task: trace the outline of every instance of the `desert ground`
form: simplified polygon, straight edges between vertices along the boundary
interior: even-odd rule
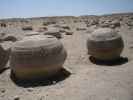
[[[59,16],[51,17],[30,18],[4,19],[0,19],[0,45],[6,50],[10,51],[11,48],[14,42],[20,40],[27,35],[32,35],[32,31],[39,31],[40,34],[44,34],[46,30],[58,30],[57,34],[61,35],[60,41],[62,42],[68,54],[67,58],[63,66],[63,68],[59,75],[54,76],[48,80],[26,82],[15,80],[11,77],[10,66],[10,60],[6,63],[5,69],[0,72],[0,100],[133,100],[133,13],[124,13],[122,14],[115,14],[96,16],[80,16],[76,17],[72,16],[67,16],[57,17]],[[116,30],[121,34],[124,41],[124,49],[119,60],[115,62],[106,63],[100,62],[94,62],[90,60],[90,55],[87,54],[86,42],[88,34],[89,34],[99,27],[108,27],[112,28]]]

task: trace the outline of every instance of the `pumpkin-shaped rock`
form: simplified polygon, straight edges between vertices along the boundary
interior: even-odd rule
[[[98,28],[100,29],[96,29],[95,31],[90,34],[89,34],[87,42],[88,54],[89,54],[96,58],[100,60],[113,60],[119,58],[124,46],[124,44],[122,38],[115,30],[108,28]]]
[[[65,60],[67,55],[66,51],[63,46],[61,42],[54,37],[53,36],[45,35],[33,35],[35,36],[30,36],[26,37],[22,40],[21,41],[17,41],[13,46],[11,50],[11,56],[10,61],[11,69],[13,73],[15,76],[16,77],[20,79],[30,79],[46,78],[51,76],[55,74],[61,69],[63,64]]]

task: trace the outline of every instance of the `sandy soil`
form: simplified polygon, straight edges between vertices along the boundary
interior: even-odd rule
[[[130,29],[124,25],[117,29],[122,36],[123,37],[125,46],[122,54],[122,58],[116,63],[115,63],[111,65],[107,65],[104,63],[94,63],[90,61],[90,57],[87,53],[86,45],[87,35],[91,33],[85,31],[88,31],[86,30],[82,30],[78,31],[77,32],[76,27],[85,27],[84,23],[80,22],[75,24],[67,22],[73,32],[73,35],[66,35],[62,33],[63,37],[60,40],[63,44],[67,51],[68,55],[68,56],[64,65],[64,68],[59,74],[48,81],[44,80],[39,81],[29,82],[14,81],[10,76],[10,68],[9,64],[6,65],[7,69],[0,73],[0,100],[133,100],[133,66],[132,68],[133,62],[132,60],[133,56],[133,28]],[[4,29],[5,30],[10,33],[17,34],[19,33],[18,37],[21,39],[21,37],[26,33],[20,30],[21,25],[20,27],[10,28],[9,27]],[[9,47],[8,43],[4,43]],[[3,28],[0,29],[3,30]]]

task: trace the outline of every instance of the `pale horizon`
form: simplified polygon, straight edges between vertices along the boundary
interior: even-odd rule
[[[11,18],[24,18],[39,17],[56,16],[74,16],[91,15],[99,15],[117,13],[122,13],[133,12],[133,0],[101,0],[103,1],[97,0],[60,0],[1,0],[0,3],[0,10],[1,14],[0,15],[0,19]]]

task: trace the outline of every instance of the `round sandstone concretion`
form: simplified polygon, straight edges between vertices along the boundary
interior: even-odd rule
[[[56,37],[45,35],[47,36],[41,35],[36,35],[34,36],[30,36],[26,37],[22,40],[15,43],[11,50],[11,60],[10,58],[11,69],[16,78],[23,79],[34,79],[42,78],[47,78],[57,73],[62,67],[62,65],[63,65],[67,55],[66,51],[63,46],[61,42],[55,38]]]
[[[87,45],[88,50],[88,54],[89,54],[96,58],[100,60],[113,60],[119,58],[122,51],[124,47],[124,44],[122,38],[115,30],[108,28],[98,28],[100,29],[96,29],[93,33],[88,36]]]

